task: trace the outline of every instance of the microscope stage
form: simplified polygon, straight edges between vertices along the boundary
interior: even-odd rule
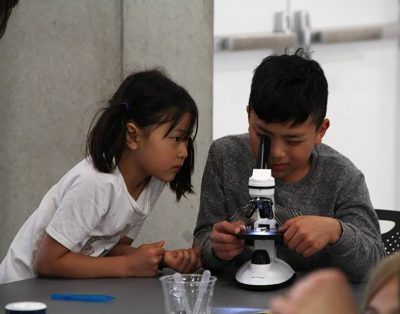
[[[275,230],[269,230],[267,231],[263,230],[251,230],[253,231],[248,231],[236,234],[237,239],[254,240],[282,240],[283,236],[279,231]]]

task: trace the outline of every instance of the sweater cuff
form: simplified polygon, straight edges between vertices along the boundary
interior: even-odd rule
[[[341,223],[342,233],[340,239],[334,244],[328,246],[329,251],[334,254],[339,255],[344,255],[349,252],[349,250],[355,242],[355,236],[353,230],[346,224],[339,220],[337,220]]]
[[[216,271],[221,270],[227,267],[231,262],[232,261],[224,261],[220,259],[215,255],[209,242],[208,242],[206,246],[202,249],[202,256],[204,265],[202,266],[205,268]]]

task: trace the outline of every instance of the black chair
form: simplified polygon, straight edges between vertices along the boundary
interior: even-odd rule
[[[382,239],[384,243],[386,253],[389,255],[394,253],[400,250],[400,212],[398,211],[375,209],[379,220],[391,221],[395,223],[393,228],[387,232],[382,234]]]

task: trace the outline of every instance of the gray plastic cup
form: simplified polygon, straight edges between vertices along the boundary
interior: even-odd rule
[[[165,312],[167,314],[210,314],[214,287],[217,278],[214,276],[210,276],[207,282],[201,282],[202,276],[201,274],[183,274],[179,276],[179,280],[173,275],[162,276],[160,279],[162,286],[164,298]],[[195,306],[198,311],[194,313]]]

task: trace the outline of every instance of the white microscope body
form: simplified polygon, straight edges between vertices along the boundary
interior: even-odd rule
[[[252,230],[239,234],[237,238],[254,240],[254,251],[251,260],[244,263],[236,273],[236,280],[243,288],[254,290],[269,290],[278,288],[286,285],[295,278],[295,272],[288,264],[276,256],[276,249],[275,240],[282,240],[282,235],[278,232],[275,217],[275,202],[274,197],[275,179],[272,177],[270,169],[253,169],[253,173],[249,180],[249,193],[252,198],[251,202],[256,207],[257,217]],[[263,149],[260,143],[260,150]]]

